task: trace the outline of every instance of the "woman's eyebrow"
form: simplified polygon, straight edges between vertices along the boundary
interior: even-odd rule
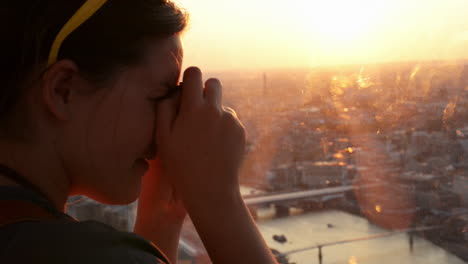
[[[168,74],[167,80],[169,81],[163,84],[168,88],[166,92],[163,96],[156,98],[156,100],[163,100],[171,97],[176,93],[181,90],[181,87],[182,83],[177,84],[178,78],[179,80],[180,70],[180,63],[181,59],[180,55],[173,53],[175,52],[170,52],[171,56],[173,60],[171,64],[173,65],[172,69]]]
[[[181,66],[182,59],[181,54],[172,52],[170,53],[174,63],[172,64],[175,66],[172,71],[171,73],[172,79],[170,80],[174,80],[174,83],[176,83],[179,78]]]

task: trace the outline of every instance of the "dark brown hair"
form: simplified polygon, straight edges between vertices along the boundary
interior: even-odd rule
[[[108,78],[117,70],[123,66],[135,64],[142,59],[145,51],[145,40],[152,38],[165,38],[183,31],[187,23],[187,15],[170,1],[162,0],[109,0],[88,20],[68,36],[61,46],[58,59],[71,59],[76,63],[83,74],[95,80],[102,80]],[[0,42],[0,51],[2,55],[0,62],[0,77],[2,82],[0,90],[0,124],[9,114],[26,88],[24,83],[28,76],[40,67],[44,67],[52,44],[56,36],[62,27],[86,0],[7,0],[0,2],[0,33],[3,38]]]

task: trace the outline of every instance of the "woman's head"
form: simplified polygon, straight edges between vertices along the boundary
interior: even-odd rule
[[[0,44],[5,54],[0,62],[2,83],[0,94],[0,133],[2,140],[17,140],[44,147],[48,143],[50,151],[54,153],[71,185],[72,191],[82,193],[102,201],[113,203],[129,202],[137,198],[140,180],[145,168],[140,159],[152,154],[156,104],[153,99],[164,95],[178,80],[182,55],[179,34],[186,26],[186,15],[170,2],[162,0],[108,0],[98,11],[75,30],[64,40],[59,50],[56,62],[48,66],[47,61],[54,39],[63,26],[86,0],[12,1],[0,3],[3,20],[1,31],[4,36],[10,36]]]

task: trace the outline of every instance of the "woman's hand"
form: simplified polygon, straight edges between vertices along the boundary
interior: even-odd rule
[[[185,71],[179,110],[178,114],[171,100],[162,101],[158,108],[156,140],[158,149],[158,155],[161,160],[164,172],[170,175],[171,182],[180,193],[187,208],[219,202],[226,196],[237,196],[239,191],[238,180],[238,172],[244,156],[245,140],[244,128],[233,110],[222,107],[222,90],[221,83],[216,79],[210,79],[203,85],[201,71],[197,68],[190,68]]]
[[[182,222],[187,214],[180,197],[170,182],[167,176],[162,172],[160,160],[161,159],[157,158],[148,162],[150,165],[149,169],[143,177],[140,201],[146,200],[150,201],[150,206],[153,208],[148,208],[162,220],[161,218],[167,219],[167,221],[178,222]]]
[[[241,197],[238,182],[238,173],[244,156],[245,138],[244,129],[233,110],[222,108],[222,87],[217,79],[210,79],[203,86],[201,73],[198,68],[190,68],[185,71],[180,106],[178,114],[171,100],[163,101],[158,108],[157,125],[157,137],[158,153],[165,173],[170,176],[170,180],[181,195],[185,206],[208,252],[213,263],[232,264],[236,263],[255,264],[259,263],[266,264],[276,263],[271,254],[247,209]],[[236,254],[232,252],[242,252],[242,254]]]
[[[142,189],[138,203],[138,211],[135,225],[134,232],[142,236],[151,241],[170,259],[171,263],[177,263],[178,247],[180,234],[184,219],[187,213],[180,199],[175,190],[169,182],[167,176],[162,172],[159,157],[157,159],[150,161],[150,168],[144,176],[142,183]]]

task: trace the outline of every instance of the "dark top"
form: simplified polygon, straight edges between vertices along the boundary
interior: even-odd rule
[[[77,222],[67,215],[55,210],[44,198],[32,191],[17,187],[0,186],[0,200],[23,200],[30,201],[45,208],[58,217],[52,220],[31,221],[15,223],[0,227],[0,263],[7,263],[28,264],[32,263],[63,264],[91,264],[96,263],[103,264],[107,263],[120,264],[147,264],[164,263],[162,254],[148,241],[133,233],[119,231],[108,225],[94,221]]]

